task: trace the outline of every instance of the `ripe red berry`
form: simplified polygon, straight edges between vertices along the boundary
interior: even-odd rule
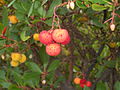
[[[52,34],[52,37],[54,41],[58,43],[62,43],[62,42],[66,41],[69,36],[68,31],[65,29],[55,29]]]
[[[56,56],[60,54],[61,50],[61,48],[59,44],[55,43],[51,44],[48,44],[46,47],[46,53],[51,56]]]
[[[86,79],[81,79],[80,82],[80,84],[86,84]]]
[[[65,41],[60,44],[66,45],[70,43],[70,35]]]
[[[85,84],[80,84],[80,87],[84,88]]]
[[[92,85],[93,84],[89,81],[87,81],[85,85],[88,87],[91,87]]]
[[[51,34],[45,30],[44,29],[41,33],[40,31],[39,38],[40,42],[44,44],[49,44],[53,43],[53,40]]]

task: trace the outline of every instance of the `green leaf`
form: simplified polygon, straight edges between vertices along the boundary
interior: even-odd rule
[[[28,40],[30,37],[31,36],[26,36],[26,31],[22,31],[20,35],[21,40],[24,41]]]
[[[96,90],[106,90],[106,86],[103,82],[99,82],[98,84],[97,82]]]
[[[48,64],[49,60],[48,62],[50,56],[46,53],[45,45],[44,47],[43,44],[41,48],[40,46],[40,52],[38,52],[40,55],[40,57],[43,63],[44,68],[46,68]]]
[[[36,9],[40,6],[40,2],[39,1],[35,1],[34,4],[34,9]],[[44,0],[44,1],[45,1],[46,0]]]
[[[9,82],[8,82],[2,81],[4,82],[0,82],[0,84],[1,84],[3,88],[10,88],[8,87],[12,84]]]
[[[59,67],[60,61],[58,60],[54,60],[50,65],[48,68],[48,72],[54,71],[55,70]]]
[[[110,61],[104,61],[104,65],[111,68],[115,68],[116,62],[117,61],[112,60]]]
[[[90,88],[85,86],[83,90],[90,90]]]
[[[0,79],[6,80],[5,74],[6,74],[4,70],[0,70]]]
[[[92,9],[96,11],[102,11],[106,9],[107,9],[107,8],[101,5],[97,4],[92,4]]]
[[[33,10],[34,3],[32,3],[31,7],[28,14],[28,17],[32,14]]]
[[[96,75],[95,75],[98,79],[100,77],[102,73],[105,69],[105,67],[103,66],[99,66],[98,69],[98,71]]]
[[[14,0],[8,4],[8,8],[9,7],[17,0]]]
[[[114,86],[114,89],[116,90],[120,90],[120,82],[118,81],[117,81]]]
[[[45,17],[46,13],[45,9],[43,7],[39,7],[41,8],[38,8],[38,13],[43,17]]]
[[[22,89],[17,87],[17,86],[13,84],[9,86],[8,90],[22,90]]]
[[[25,85],[29,85],[29,86],[34,88],[34,87],[39,85],[40,79],[40,75],[38,73],[34,72],[25,72],[23,76],[23,78]]]
[[[40,74],[42,73],[41,69],[40,68],[36,63],[32,62],[26,62],[25,64],[31,71],[36,72]]]
[[[23,79],[22,75],[21,75],[17,72],[16,71],[12,71],[12,76],[13,74],[14,79],[18,85],[19,84],[22,85],[23,83]]]
[[[52,17],[53,15],[54,7],[60,4],[61,2],[62,4],[62,0],[56,0],[55,2],[54,0],[50,6],[49,10],[48,10],[46,18],[47,17]]]
[[[76,5],[80,8],[87,8],[82,2],[81,0],[76,0]]]
[[[5,7],[4,6],[2,13],[2,23],[4,26],[8,26],[8,22],[9,24],[8,19],[8,9]]]

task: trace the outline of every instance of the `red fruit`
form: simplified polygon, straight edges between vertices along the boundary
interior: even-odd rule
[[[70,43],[70,35],[65,41],[60,44],[66,45]]]
[[[53,40],[57,42],[57,43],[61,43],[66,41],[69,36],[68,31],[65,29],[55,29],[52,34],[52,36]]]
[[[93,84],[89,81],[87,81],[85,85],[88,87],[91,87],[92,85]]]
[[[80,87],[84,88],[85,84],[80,84]]]
[[[48,44],[46,47],[46,53],[51,56],[56,56],[60,54],[61,50],[61,48],[59,44],[55,43],[51,44]]]
[[[44,29],[41,33],[40,31],[39,38],[40,42],[44,44],[49,44],[53,43],[53,40],[51,34],[45,30]]]
[[[81,79],[80,82],[80,84],[86,84],[86,79]]]

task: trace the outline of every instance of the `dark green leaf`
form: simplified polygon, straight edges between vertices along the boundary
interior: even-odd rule
[[[55,70],[59,67],[60,61],[58,60],[54,60],[50,65],[48,68],[48,72],[54,71]]]
[[[49,55],[46,53],[45,46],[43,46],[40,48],[40,52],[38,52],[40,55],[40,57],[43,63],[44,68],[47,67],[49,60],[48,62],[49,58]]]
[[[0,70],[0,79],[6,80],[5,74],[7,73],[3,70]]]
[[[76,5],[80,8],[87,8],[82,2],[81,0],[76,0]]]
[[[25,85],[29,85],[30,87],[34,87],[39,85],[40,80],[40,76],[39,73],[33,72],[25,72],[23,76],[23,78]]]
[[[106,90],[106,86],[103,82],[99,82],[98,84],[97,82],[96,90]]]
[[[49,9],[47,13],[47,17],[52,17],[53,15],[54,7],[60,4],[61,2],[62,4],[62,0],[55,0],[57,1],[53,1],[52,4],[51,4]]]
[[[40,68],[36,63],[32,62],[27,62],[25,63],[26,65],[31,71],[36,72],[40,74],[42,73],[42,72]]]
[[[2,13],[2,23],[4,26],[8,26],[8,22],[9,24],[8,19],[8,11],[6,7],[4,7]]]
[[[10,90],[21,90],[23,89],[16,87],[18,86],[11,84],[13,85],[9,85],[11,86],[7,89]]]

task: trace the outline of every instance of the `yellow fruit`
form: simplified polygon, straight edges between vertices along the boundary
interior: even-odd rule
[[[20,62],[12,61],[10,62],[11,66],[16,67],[20,64],[18,63]]]
[[[110,42],[109,45],[111,48],[115,48],[117,46],[116,42]]]
[[[13,15],[7,17],[9,18],[9,19],[12,24],[16,24],[18,21],[17,17]]]
[[[11,57],[13,61],[19,61],[21,58],[21,54],[17,53],[11,53]]]
[[[24,63],[26,61],[26,57],[23,53],[22,56],[20,60],[19,61],[20,63]]]
[[[39,35],[40,34],[36,33],[33,35],[33,39],[37,41],[39,41]]]

